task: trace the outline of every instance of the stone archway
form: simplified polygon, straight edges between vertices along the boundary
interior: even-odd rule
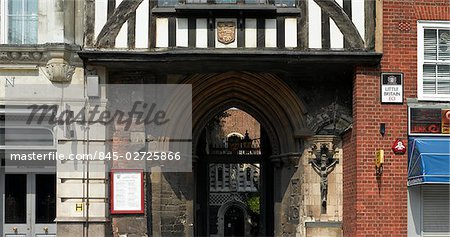
[[[181,84],[192,84],[192,119],[193,131],[192,138],[194,155],[197,154],[197,147],[203,130],[208,122],[217,114],[231,107],[236,107],[243,110],[255,118],[261,125],[267,133],[267,139],[271,147],[271,156],[266,158],[269,163],[265,166],[272,169],[270,191],[273,195],[270,199],[271,204],[271,218],[265,219],[272,223],[273,232],[266,233],[270,235],[281,235],[287,231],[283,230],[300,224],[299,214],[292,210],[299,210],[300,202],[291,200],[302,200],[296,197],[301,194],[296,190],[301,190],[298,182],[302,167],[297,165],[303,151],[303,139],[313,134],[308,128],[306,122],[306,110],[299,98],[280,78],[272,74],[266,73],[232,72],[217,74],[196,74],[184,79]],[[194,169],[194,174],[203,169],[201,162]],[[205,177],[206,173],[200,172],[197,176]],[[197,203],[205,202],[207,200],[201,200]]]
[[[307,128],[305,115],[307,112],[300,100],[286,84],[279,78],[273,74],[265,73],[233,72],[218,74],[196,74],[189,77],[182,81],[182,84],[192,84],[192,103],[193,147],[196,147],[200,134],[206,123],[219,112],[231,107],[237,107],[246,111],[257,119],[264,126],[268,133],[273,150],[273,155],[279,155],[298,152],[300,151],[298,140],[304,137],[311,135],[311,131]]]
[[[249,216],[245,204],[239,201],[232,200],[222,205],[219,210],[217,215],[218,219],[218,223],[217,224],[218,228],[218,232],[217,236],[224,236],[225,232],[224,228],[226,223],[225,222],[225,215],[228,210],[232,207],[237,207],[243,212],[244,220],[244,228],[245,236],[250,236],[250,225]]]

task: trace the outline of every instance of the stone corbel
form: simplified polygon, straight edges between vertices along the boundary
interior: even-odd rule
[[[76,66],[80,66],[82,65],[76,53],[76,50],[80,50],[78,46],[63,44],[45,44],[45,53],[48,60],[45,66],[41,67],[43,74],[52,82],[64,83],[65,82],[70,82],[75,71]]]
[[[50,59],[47,64],[43,69],[42,71],[44,74],[50,81],[55,82],[70,82],[75,71],[75,66],[70,65],[65,61],[61,59]]]
[[[336,154],[340,153],[338,148],[340,143],[340,139],[338,136],[330,135],[315,135],[308,139],[307,143],[306,144],[305,149],[310,155],[310,156],[314,157],[315,153],[313,152],[319,152],[322,145],[326,145],[330,150]]]

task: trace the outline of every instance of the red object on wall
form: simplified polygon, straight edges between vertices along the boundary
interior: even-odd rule
[[[393,143],[392,148],[392,149],[395,154],[402,155],[406,153],[406,146],[404,142],[403,143],[401,139],[395,139],[397,140]]]

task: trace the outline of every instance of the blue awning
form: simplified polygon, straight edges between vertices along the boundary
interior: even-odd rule
[[[408,186],[431,183],[439,183],[450,184],[450,137],[414,137],[409,139],[409,144],[408,148],[409,152],[408,163]]]

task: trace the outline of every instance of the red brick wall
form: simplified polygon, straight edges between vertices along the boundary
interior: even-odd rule
[[[230,116],[223,118],[224,124],[223,122],[222,132],[226,135],[231,134],[229,133],[236,132],[242,134],[240,135],[244,135],[247,130],[250,138],[253,139],[260,138],[260,126],[259,122],[250,115],[242,110],[234,109],[230,109],[226,111]]]
[[[440,0],[414,1],[409,0],[385,1],[383,3],[383,57],[380,68],[357,68],[353,83],[353,130],[344,135],[344,217],[343,222],[344,236],[407,236],[407,155],[394,155],[390,147],[397,137],[406,142],[407,136],[407,111],[406,98],[417,98],[417,20],[450,20],[450,0]],[[380,72],[403,72],[405,82],[404,93],[405,103],[401,105],[385,105],[380,103]],[[378,180],[375,174],[374,160],[377,149],[384,149],[385,153],[384,173]],[[380,135],[379,130],[380,123],[386,123],[386,133],[384,137]]]
[[[343,191],[343,213],[346,215],[344,221],[343,230],[346,235],[350,236],[355,234],[355,229],[351,223],[355,223],[356,219],[356,179],[353,177],[356,177],[356,159],[355,138],[353,130],[348,130],[343,136]]]
[[[358,68],[354,80],[354,121],[352,133],[353,145],[355,149],[353,161],[344,162],[344,166],[351,165],[355,166],[350,168],[343,168],[350,171],[345,177],[343,182],[351,180],[352,186],[344,185],[344,193],[349,193],[348,201],[356,201],[354,209],[355,213],[348,213],[344,211],[344,236],[406,236],[407,211],[406,206],[407,202],[406,195],[407,155],[394,155],[390,148],[396,138],[407,139],[407,112],[406,105],[381,105],[379,99],[379,71],[375,69]],[[376,177],[374,164],[375,154],[378,149],[384,149],[385,156],[384,172],[380,179]],[[379,132],[380,123],[386,123],[386,133],[383,138]],[[357,197],[351,196],[353,192]]]

